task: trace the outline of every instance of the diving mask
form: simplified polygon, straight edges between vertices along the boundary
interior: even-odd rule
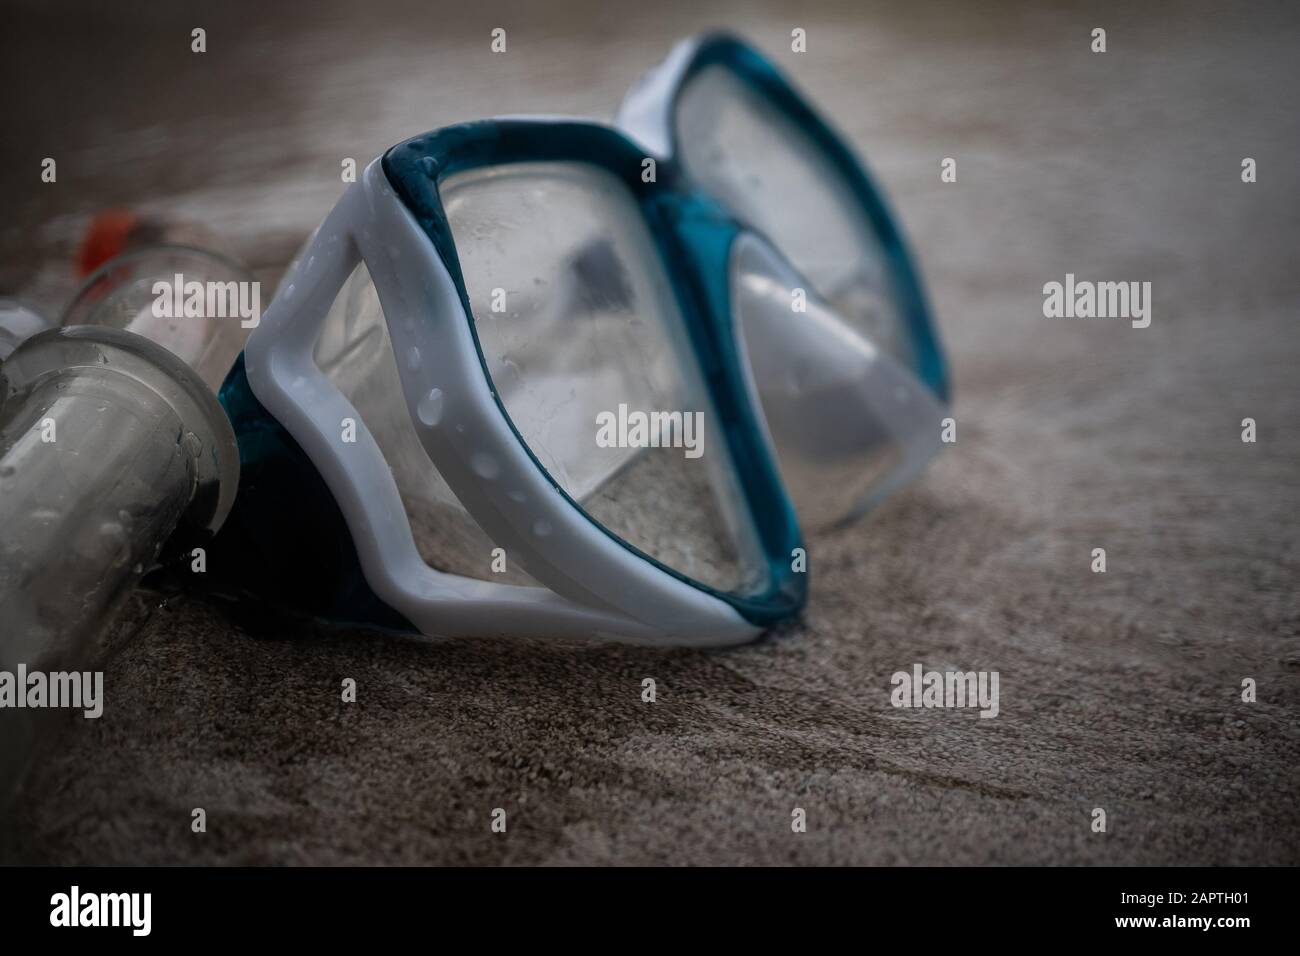
[[[398,144],[368,166],[312,237],[252,334],[221,394],[240,438],[245,479],[231,525],[259,541],[265,590],[277,590],[319,617],[431,634],[597,638],[660,644],[720,645],[742,642],[799,611],[807,594],[807,561],[800,530],[845,520],[914,476],[937,449],[947,390],[944,367],[915,274],[891,219],[864,171],[840,140],[761,56],[734,38],[710,36],[685,42],[626,98],[616,127],[574,120],[509,118],[448,127]],[[299,567],[282,559],[287,541],[297,547]],[[328,536],[345,527],[344,546]]]

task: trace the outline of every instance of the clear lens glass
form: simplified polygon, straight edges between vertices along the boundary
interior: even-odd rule
[[[504,573],[492,571],[492,551],[496,546],[463,507],[430,460],[419,439],[408,412],[382,308],[367,268],[361,263],[340,292],[324,322],[313,355],[318,366],[354,407],[381,449],[396,482],[420,554],[431,567],[444,572],[517,585],[540,586],[508,560]]]
[[[792,292],[806,281],[768,244],[750,233],[733,244],[731,267],[732,304],[738,339],[746,356],[752,396],[760,403],[785,485],[804,529],[823,528],[855,515],[914,477],[939,447],[943,408],[917,376],[847,323],[825,301],[810,295],[804,313],[792,313]]]
[[[767,569],[665,271],[636,203],[624,185],[606,171],[582,163],[523,163],[475,170],[451,176],[440,185],[441,198],[454,236],[482,353],[497,394],[520,435],[554,481],[606,530],[686,577],[726,592],[751,594],[767,586]]]
[[[846,180],[809,135],[780,110],[725,67],[707,66],[688,81],[680,96],[674,123],[682,160],[692,179],[729,206],[736,216],[766,235],[808,280],[818,294],[855,329],[906,364],[913,363],[904,317],[899,311],[892,272],[876,232]]]

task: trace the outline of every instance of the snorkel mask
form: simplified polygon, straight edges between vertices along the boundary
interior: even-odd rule
[[[716,35],[686,41],[626,97],[615,127],[574,120],[510,118],[451,126],[401,143],[370,164],[318,229],[282,283],[221,392],[241,447],[242,487],[225,531],[226,559],[208,565],[241,566],[242,587],[325,620],[434,635],[592,638],[669,645],[722,645],[742,642],[801,610],[808,588],[801,531],[851,518],[917,474],[937,448],[947,392],[944,366],[914,272],[894,224],[860,164],[767,61],[738,40]]]

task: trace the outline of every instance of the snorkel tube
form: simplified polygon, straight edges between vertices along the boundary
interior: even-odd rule
[[[177,527],[190,529],[187,541],[201,542],[220,528],[233,503],[240,471],[235,436],[210,382],[173,352],[167,329],[153,321],[150,337],[105,325],[80,325],[39,331],[19,343],[0,363],[0,623],[0,695],[0,807],[16,792],[48,713],[69,703],[51,696],[74,685],[84,701],[88,675],[74,672],[94,660],[122,600],[152,566]],[[212,343],[227,335],[223,321],[199,330],[194,322],[184,329],[184,345],[196,367],[212,359],[212,348],[195,348],[196,333]],[[127,296],[145,306],[138,288]]]

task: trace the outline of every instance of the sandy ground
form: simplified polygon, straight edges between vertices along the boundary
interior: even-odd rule
[[[45,756],[9,819],[3,859],[95,863],[1300,863],[1300,608],[1296,516],[1300,507],[1299,167],[1295,105],[1300,16],[1283,4],[1080,7],[679,3],[591,4],[563,8],[326,3],[288,19],[117,4],[70,12],[58,4],[12,4],[0,58],[10,96],[1,167],[0,288],[55,310],[71,286],[68,260],[89,215],[112,204],[201,221],[271,279],[338,195],[341,157],[367,158],[423,128],[493,113],[611,114],[624,89],[680,35],[721,23],[752,37],[825,107],[878,172],[918,251],[954,366],[958,439],[917,484],[863,523],[811,539],[813,598],[802,622],[745,649],[704,652],[457,641],[425,642],[237,620],[205,598],[133,595],[126,622],[139,633],[108,661],[106,716],[72,723]],[[914,664],[1000,672],[1001,715],[892,709],[889,676]],[[1041,288],[1065,276],[1153,282],[1152,326],[1044,319]],[[59,156],[58,186],[38,183],[40,158]],[[508,55],[487,54],[489,29],[508,28]],[[189,54],[189,29],[208,27],[209,53]],[[786,53],[792,27],[808,29],[809,53]],[[1092,27],[1107,28],[1109,53],[1088,52]],[[958,183],[940,183],[939,161],[957,158]],[[358,703],[339,702],[341,678],[358,680]],[[1258,183],[1240,182],[1244,156],[1258,160]],[[1244,416],[1258,420],[1258,443],[1239,440]],[[641,703],[641,678],[657,680],[658,703]],[[1094,547],[1107,549],[1108,573],[1090,573]],[[508,810],[507,834],[489,832],[495,807]],[[791,832],[791,808],[807,810],[807,833]],[[207,810],[207,833],[190,832],[193,807]],[[1095,807],[1106,809],[1108,833],[1091,832]],[[1255,704],[1239,698],[1245,677],[1259,685]]]

